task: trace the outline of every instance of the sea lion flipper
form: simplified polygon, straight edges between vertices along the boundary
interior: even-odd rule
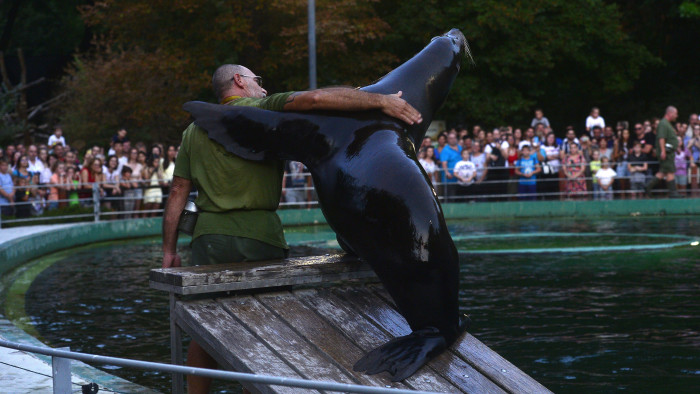
[[[353,369],[359,372],[363,371],[370,375],[386,371],[392,374],[392,381],[396,382],[408,378],[422,366],[447,348],[447,341],[436,328],[428,328],[416,331],[408,335],[396,338],[369,352],[354,365]]]
[[[193,115],[195,124],[207,131],[209,138],[221,144],[227,151],[245,159],[259,161],[271,158],[276,156],[269,146],[265,145],[265,139],[261,138],[264,130],[273,128],[277,120],[273,111],[266,111],[251,107],[221,105],[195,101],[184,103],[183,109]],[[260,116],[259,112],[268,112],[268,116]]]

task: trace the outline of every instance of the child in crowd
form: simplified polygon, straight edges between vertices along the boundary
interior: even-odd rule
[[[594,176],[596,180],[596,184],[598,185],[598,199],[603,200],[612,200],[613,196],[613,181],[617,174],[610,166],[609,158],[603,157],[601,160],[601,169],[597,170]]]
[[[65,147],[66,143],[65,139],[62,135],[62,128],[59,126],[57,126],[54,131],[54,133],[50,136],[48,140],[48,144],[47,144],[49,148],[54,148],[55,145],[60,145]]]
[[[133,216],[132,211],[134,211],[135,203],[138,198],[137,189],[138,191],[139,186],[132,177],[133,173],[132,168],[125,164],[122,168],[119,186],[123,194],[123,198],[122,210],[126,212],[123,216],[125,218],[132,218]]]
[[[678,137],[678,146],[675,154],[674,161],[676,169],[675,176],[676,183],[678,191],[681,196],[685,195],[686,190],[688,185],[688,172],[689,152],[685,148],[685,146],[683,142],[683,138]]]
[[[470,152],[464,148],[461,153],[461,160],[456,163],[453,172],[458,181],[458,195],[463,196],[468,195],[473,184],[477,173],[477,169],[475,164],[469,160],[470,158]]]
[[[629,156],[628,163],[628,169],[631,176],[631,189],[632,193],[631,195],[632,199],[641,198],[646,186],[646,174],[648,170],[648,158],[642,151],[642,146],[639,141],[635,141],[632,152]]]
[[[600,194],[601,188],[598,182],[595,174],[601,169],[600,150],[596,149],[591,152],[591,160],[589,164],[590,166],[591,182],[592,188],[594,195],[594,200],[600,200]]]
[[[79,205],[79,197],[78,193],[79,181],[77,177],[76,171],[76,167],[69,165],[66,169],[66,180],[68,185],[66,188],[67,193],[67,197],[69,201],[69,206],[74,206]]]
[[[4,158],[0,158],[0,214],[7,216],[11,216],[13,213],[13,208],[15,196],[14,186],[11,174],[10,175],[8,161]]]
[[[529,145],[523,145],[520,159],[515,162],[515,174],[519,177],[518,190],[519,198],[523,200],[535,200],[536,188],[536,175],[542,170],[536,156],[531,155],[531,150]]]

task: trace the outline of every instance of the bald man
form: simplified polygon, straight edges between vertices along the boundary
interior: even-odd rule
[[[660,121],[657,128],[656,145],[656,151],[659,162],[659,170],[646,186],[646,193],[649,197],[653,189],[661,180],[665,179],[669,192],[669,197],[674,198],[680,197],[677,191],[675,179],[675,152],[678,146],[678,139],[672,122],[675,122],[678,116],[678,110],[673,106],[667,107],[664,117]]]

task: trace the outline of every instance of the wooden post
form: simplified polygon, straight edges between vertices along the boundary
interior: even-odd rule
[[[181,330],[177,324],[174,314],[174,310],[177,297],[173,292],[169,292],[170,304],[170,329],[171,363],[175,365],[183,365],[182,340]],[[175,394],[180,394],[184,393],[184,386],[183,375],[178,373],[172,373],[172,392]]]

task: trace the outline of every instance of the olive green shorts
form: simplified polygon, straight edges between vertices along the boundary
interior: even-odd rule
[[[659,162],[659,172],[667,174],[673,174],[676,172],[675,159],[675,154],[667,154],[667,156],[665,160]]]
[[[289,250],[270,245],[264,242],[248,238],[216,234],[206,234],[196,238],[192,243],[192,256],[190,262],[182,265],[192,266],[196,265],[219,264],[238,262],[280,259],[287,257]]]

